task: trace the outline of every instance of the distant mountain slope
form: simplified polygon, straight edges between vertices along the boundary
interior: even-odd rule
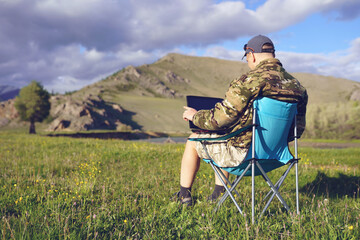
[[[5,85],[0,85],[0,101],[6,101],[6,100],[15,98],[19,93],[20,89],[11,86]]]
[[[247,72],[248,68],[245,62],[223,60],[205,57],[196,57],[177,54],[170,54],[153,63],[136,67],[129,66],[98,82],[90,85],[70,95],[59,95],[52,98],[52,108],[51,113],[54,120],[49,126],[49,131],[70,130],[107,129],[125,130],[134,129],[171,132],[188,131],[187,123],[181,119],[186,95],[197,95],[223,97],[231,81],[235,78]],[[345,129],[352,129],[357,123],[356,114],[360,111],[358,105],[348,100],[356,100],[360,87],[360,83],[344,79],[304,73],[293,73],[307,89],[309,96],[309,113],[307,117],[309,131],[308,136],[314,137],[318,136],[317,129],[329,129],[335,133],[338,125],[346,126]],[[346,123],[338,122],[334,125],[334,117],[338,112]],[[319,111],[323,113],[320,117]]]
[[[311,104],[316,104],[334,102],[339,102],[348,101],[353,93],[360,89],[360,83],[345,79],[340,78],[336,78],[329,76],[324,76],[312,74],[304,73],[292,73],[304,86],[307,90],[309,95]]]

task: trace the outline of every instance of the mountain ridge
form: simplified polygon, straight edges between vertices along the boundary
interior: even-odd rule
[[[249,70],[245,62],[226,60],[208,57],[195,57],[173,53],[167,55],[153,63],[139,66],[128,66],[101,80],[85,87],[69,95],[59,95],[52,97],[52,108],[51,115],[52,121],[48,126],[48,131],[75,131],[95,129],[124,130],[145,130],[171,132],[183,132],[188,131],[187,123],[181,118],[186,95],[197,95],[219,97],[223,97],[231,81],[245,73]],[[357,98],[360,87],[360,83],[344,79],[305,73],[291,73],[308,89],[309,99],[309,109],[312,113],[308,116],[310,127],[315,126],[314,114],[317,107],[330,109],[339,107],[339,103],[353,101],[360,101]]]
[[[6,85],[0,85],[0,102],[15,98],[19,93],[20,91],[21,90],[17,88],[12,86]]]

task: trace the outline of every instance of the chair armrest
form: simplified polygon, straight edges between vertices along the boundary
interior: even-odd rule
[[[188,138],[189,141],[213,141],[226,140],[237,135],[254,126],[253,124],[247,126],[237,130],[236,131],[226,135],[214,138]]]

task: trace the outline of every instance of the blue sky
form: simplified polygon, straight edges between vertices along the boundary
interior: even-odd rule
[[[173,52],[199,56],[207,56],[240,61],[243,54],[242,46],[254,35],[263,34],[273,39],[277,52],[277,56],[283,63],[286,69],[291,72],[305,72],[344,78],[360,82],[360,0],[254,0],[239,1],[217,0],[80,0],[0,0],[0,85],[24,86],[34,79],[42,83],[48,91],[61,92],[76,90],[97,81],[129,65],[137,66],[152,63],[167,54]]]

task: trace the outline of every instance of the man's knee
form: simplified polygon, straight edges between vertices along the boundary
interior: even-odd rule
[[[193,141],[187,140],[186,145],[194,149],[195,151],[196,149],[196,147],[197,141]],[[190,138],[196,138],[200,136],[196,133],[192,133],[189,137]]]
[[[193,155],[197,155],[198,157],[197,144],[198,142],[197,141],[193,141],[187,140],[186,145],[186,147],[185,152],[188,153],[192,153]],[[199,134],[193,133],[188,137],[191,138],[197,138]]]

